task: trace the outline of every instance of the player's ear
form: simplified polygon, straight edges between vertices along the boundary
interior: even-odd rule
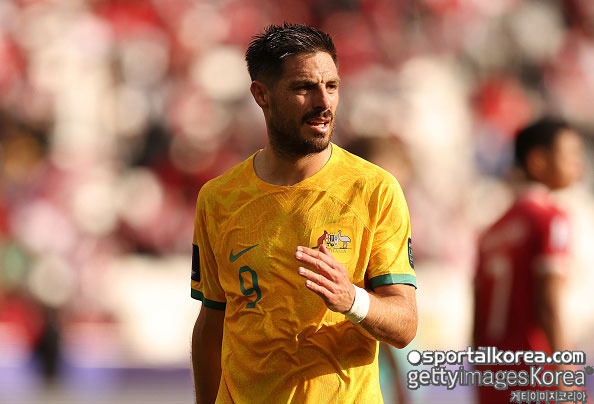
[[[250,90],[257,104],[263,109],[268,108],[269,104],[269,98],[268,89],[266,85],[262,82],[257,80],[255,80],[251,83]]]

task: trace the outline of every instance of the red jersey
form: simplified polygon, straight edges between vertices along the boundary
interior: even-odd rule
[[[561,258],[568,251],[569,229],[566,215],[555,206],[546,189],[534,185],[521,194],[513,205],[483,236],[480,243],[478,266],[475,279],[475,305],[474,342],[475,346],[494,346],[502,350],[524,350],[543,351],[551,355],[551,345],[542,328],[538,325],[535,304],[535,280],[545,272],[553,270],[564,271],[563,267],[543,265],[548,260]],[[510,390],[498,391],[491,388],[480,388],[480,403],[495,402],[509,402]],[[499,370],[503,367],[496,367],[492,370]]]

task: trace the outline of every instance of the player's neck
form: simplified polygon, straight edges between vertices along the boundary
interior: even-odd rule
[[[268,183],[281,186],[289,186],[294,185],[312,176],[322,169],[329,159],[332,153],[332,147],[330,144],[324,151],[317,153],[292,159],[280,156],[274,152],[270,146],[265,147],[262,151],[255,156],[254,163],[254,169],[259,178]]]

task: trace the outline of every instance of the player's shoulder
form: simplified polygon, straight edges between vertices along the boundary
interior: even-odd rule
[[[479,249],[484,252],[498,249],[505,245],[514,245],[519,243],[526,237],[527,231],[530,227],[522,214],[518,211],[517,200],[499,217],[482,231],[479,237]]]
[[[555,220],[566,220],[566,215],[564,211],[556,202],[550,192],[538,188],[530,190],[519,196],[517,204],[517,209],[522,212],[524,216],[530,219],[534,222],[549,222]]]
[[[530,186],[520,191],[511,207],[482,233],[479,244],[482,250],[488,250],[503,245],[519,245],[542,234],[545,229],[551,226],[560,227],[566,227],[568,220],[566,214],[552,199],[549,192],[540,187]]]
[[[248,174],[251,164],[253,164],[253,155],[232,167],[220,175],[213,178],[208,181],[200,188],[197,201],[205,203],[218,199],[229,193],[246,185],[249,176]]]
[[[339,169],[345,176],[369,187],[388,186],[393,186],[400,188],[399,183],[393,175],[384,169],[344,149],[334,145],[336,152],[339,156]]]
[[[338,149],[339,157],[339,161],[335,168],[334,181],[331,188],[336,196],[346,201],[352,205],[356,199],[362,204],[360,209],[369,209],[370,206],[382,206],[397,201],[395,206],[406,206],[405,197],[400,185],[395,177],[390,173],[384,169],[370,162],[343,149]]]

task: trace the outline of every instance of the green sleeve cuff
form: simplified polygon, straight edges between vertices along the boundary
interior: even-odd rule
[[[224,311],[226,307],[226,302],[220,302],[207,299],[204,297],[203,293],[197,290],[193,289],[191,289],[191,297],[202,302],[205,307],[213,309],[222,310]]]
[[[374,277],[369,280],[371,289],[375,289],[376,287],[381,286],[393,284],[408,284],[413,286],[417,289],[416,276],[409,274],[387,274]]]

